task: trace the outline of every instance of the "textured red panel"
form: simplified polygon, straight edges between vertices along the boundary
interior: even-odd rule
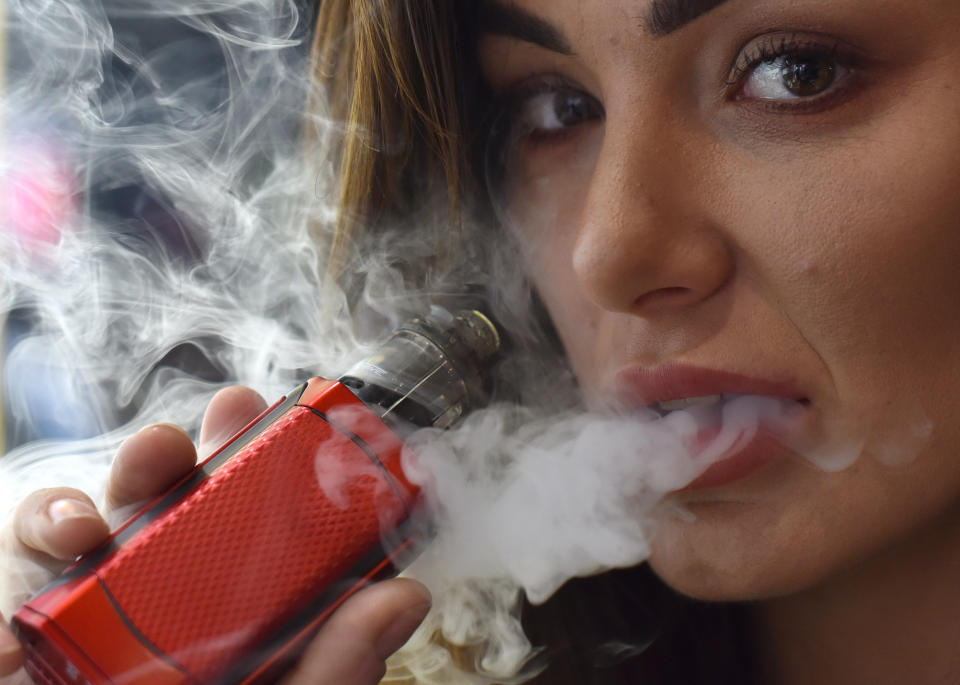
[[[295,407],[197,488],[188,498],[159,518],[116,553],[98,573],[136,629],[204,682],[249,650],[249,645],[322,589],[339,578],[380,542],[381,518],[395,525],[404,515],[403,504],[366,453],[307,408]]]

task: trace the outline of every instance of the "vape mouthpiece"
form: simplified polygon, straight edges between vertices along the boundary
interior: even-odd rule
[[[500,348],[501,340],[497,329],[487,316],[476,310],[463,310],[451,313],[436,306],[430,315],[414,319],[400,326],[376,353],[353,366],[340,380],[369,406],[374,407],[385,420],[400,418],[416,426],[446,428],[467,412],[485,403],[489,394],[484,372]]]

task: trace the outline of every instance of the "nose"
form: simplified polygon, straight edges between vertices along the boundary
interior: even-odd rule
[[[617,131],[609,120],[588,192],[572,255],[574,271],[588,297],[606,310],[646,316],[696,305],[720,290],[733,274],[733,255],[725,235],[710,220],[709,213],[699,209],[707,191],[696,178],[703,179],[704,160],[671,143],[668,136],[648,123],[632,122]]]

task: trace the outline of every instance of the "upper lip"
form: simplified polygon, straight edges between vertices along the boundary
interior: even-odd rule
[[[658,403],[687,398],[726,394],[753,395],[781,398],[807,402],[808,398],[792,378],[773,379],[749,376],[729,371],[677,364],[671,364],[652,368],[636,366],[625,367],[616,373],[614,380],[614,392],[619,400],[631,406],[648,406]]]

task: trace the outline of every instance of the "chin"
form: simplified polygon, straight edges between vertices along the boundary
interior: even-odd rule
[[[805,554],[802,539],[790,535],[779,541],[776,535],[765,535],[759,531],[743,530],[716,524],[707,525],[700,519],[694,521],[674,520],[662,523],[652,542],[649,563],[656,574],[677,592],[695,599],[707,601],[756,601],[794,594],[817,584],[828,573],[816,562],[823,557],[815,553]]]

